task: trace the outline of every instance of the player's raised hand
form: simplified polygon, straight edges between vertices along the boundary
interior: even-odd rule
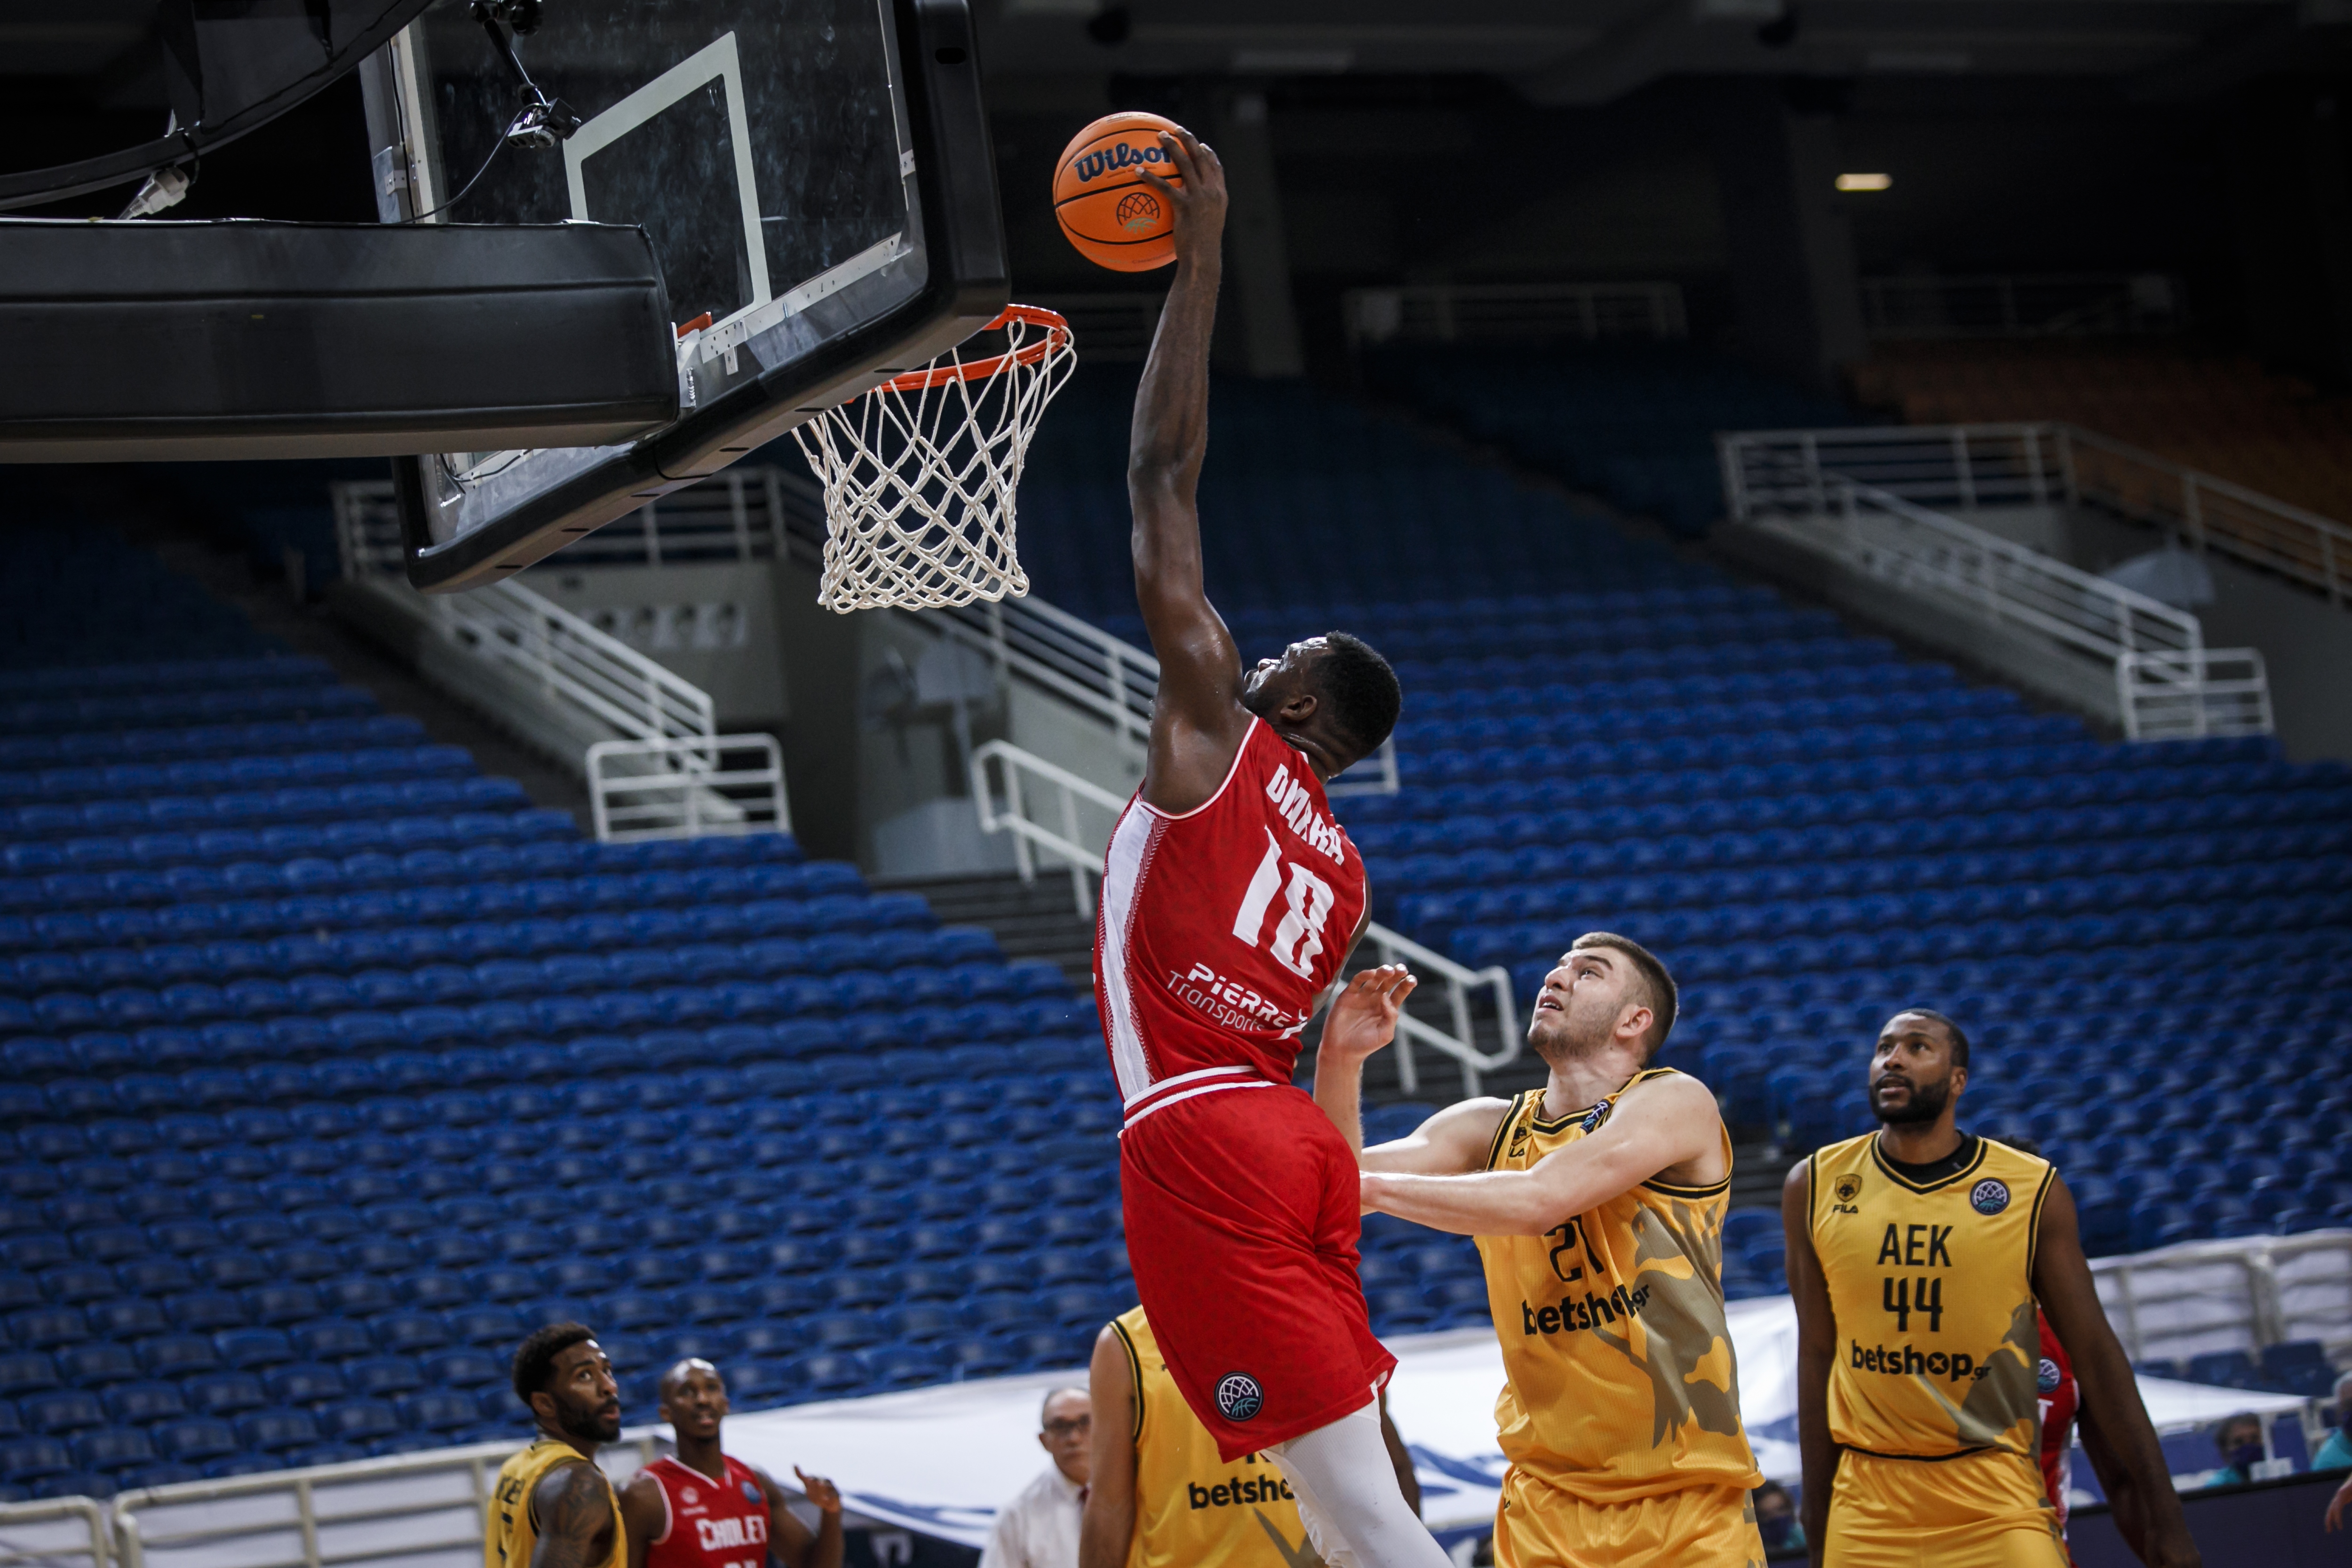
[[[1402,963],[1382,965],[1360,972],[1342,990],[1327,1015],[1318,1053],[1360,1060],[1369,1057],[1391,1042],[1402,1006],[1419,982]]]
[[[2344,1524],[2347,1508],[2352,1508],[2352,1479],[2348,1479],[2334,1495],[2324,1515],[2326,1530],[2332,1532],[2340,1530]]]
[[[1157,191],[1172,213],[1174,242],[1179,262],[1218,258],[1228,201],[1227,188],[1221,163],[1214,152],[1189,131],[1161,132],[1160,141],[1181,177],[1181,184],[1144,168],[1139,177]]]
[[[824,1514],[838,1514],[843,1507],[841,1497],[834,1482],[826,1478],[809,1475],[795,1465],[793,1470],[808,1500]]]

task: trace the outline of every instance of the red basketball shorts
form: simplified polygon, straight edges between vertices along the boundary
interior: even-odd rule
[[[1344,1140],[1307,1093],[1287,1085],[1202,1094],[1150,1110],[1121,1133],[1122,1189],[1128,1247],[1139,1297],[1178,1388],[1229,1462],[1322,1426],[1363,1406],[1396,1363],[1371,1331],[1357,1270],[1360,1207],[1357,1164]]]

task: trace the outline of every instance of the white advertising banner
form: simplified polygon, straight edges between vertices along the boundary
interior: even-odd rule
[[[1017,1493],[1047,1462],[1035,1436],[1042,1399],[1051,1389],[1086,1382],[1083,1368],[738,1415],[727,1422],[727,1447],[791,1485],[793,1466],[834,1478],[855,1512],[917,1531],[975,1546],[984,1543],[996,1507]],[[1492,1331],[1479,1330],[1390,1339],[1400,1363],[1391,1386],[1390,1413],[1414,1457],[1427,1522],[1448,1542],[1490,1528],[1504,1469],[1492,1412],[1504,1379],[1499,1348]],[[1800,1468],[1796,1430],[1795,1316],[1789,1297],[1729,1302],[1726,1313],[1737,1357],[1743,1415],[1760,1469],[1769,1478],[1794,1482]],[[2159,1429],[2204,1425],[2238,1411],[2294,1410],[2301,1399],[2142,1377],[2141,1394]]]

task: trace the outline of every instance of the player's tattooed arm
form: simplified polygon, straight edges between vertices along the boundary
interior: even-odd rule
[[[820,1517],[818,1529],[812,1533],[790,1507],[790,1497],[765,1470],[752,1468],[769,1507],[771,1556],[784,1568],[841,1568],[845,1546],[842,1521],[842,1500],[836,1487],[828,1478],[809,1475],[795,1465],[794,1473],[808,1501],[817,1508]]]
[[[1241,702],[1243,674],[1239,653],[1227,626],[1205,596],[1196,489],[1208,440],[1209,348],[1221,279],[1221,241],[1226,202],[1224,176],[1215,153],[1186,132],[1161,139],[1181,176],[1181,184],[1144,174],[1173,212],[1177,267],[1137,395],[1130,437],[1129,486],[1133,519],[1131,545],[1139,605],[1160,668],[1143,798],[1159,808],[1183,812],[1202,804],[1218,787],[1247,734],[1252,717]]]
[[[2081,1394],[2082,1419],[2097,1430],[2128,1479],[2141,1539],[2135,1551],[2147,1568],[2195,1568],[2202,1560],[2190,1534],[2161,1448],[2138,1393],[2135,1374],[2105,1314],[2081,1246],[2075,1205],[2063,1180],[2053,1173],[2042,1209],[2032,1258],[2032,1289],[2074,1368]]]
[[[620,1505],[627,1550],[627,1568],[645,1568],[649,1547],[656,1536],[662,1534],[667,1506],[659,1482],[652,1474],[641,1471],[620,1493]]]
[[[1091,1423],[1089,1482],[1083,1510],[1079,1538],[1078,1568],[1125,1568],[1133,1536],[1137,1509],[1137,1389],[1125,1342],[1115,1326],[1106,1325],[1097,1335],[1089,1367],[1089,1397],[1098,1418]]]
[[[1785,1179],[1781,1201],[1786,1272],[1798,1320],[1797,1387],[1801,1478],[1801,1523],[1811,1562],[1817,1568],[1824,1562],[1831,1492],[1841,1450],[1830,1436],[1826,1412],[1828,1385],[1836,1352],[1837,1336],[1834,1315],[1811,1232],[1811,1160],[1799,1161]]]
[[[1393,1144],[1365,1152],[1360,1189],[1364,1205],[1444,1231],[1476,1236],[1539,1236],[1668,1170],[1721,1158],[1721,1117],[1711,1092],[1695,1079],[1679,1073],[1649,1081],[1622,1096],[1600,1129],[1520,1171],[1483,1171],[1485,1144],[1464,1168],[1476,1174],[1387,1173],[1374,1158],[1395,1159]],[[1490,1140],[1500,1116],[1487,1124]],[[1423,1129],[1428,1133],[1446,1112]]]
[[[619,1521],[614,1513],[611,1489],[593,1463],[584,1460],[560,1466],[545,1474],[534,1489],[530,1501],[539,1530],[530,1568],[590,1568],[609,1557]]]

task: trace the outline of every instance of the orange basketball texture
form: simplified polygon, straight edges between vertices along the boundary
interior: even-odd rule
[[[1175,258],[1171,215],[1159,194],[1141,178],[1145,170],[1181,185],[1181,178],[1159,141],[1160,132],[1179,131],[1174,121],[1139,110],[1105,116],[1082,129],[1063,152],[1055,170],[1053,194],[1055,214],[1064,233],[1083,255],[1108,269],[1140,272],[1166,266]]]

